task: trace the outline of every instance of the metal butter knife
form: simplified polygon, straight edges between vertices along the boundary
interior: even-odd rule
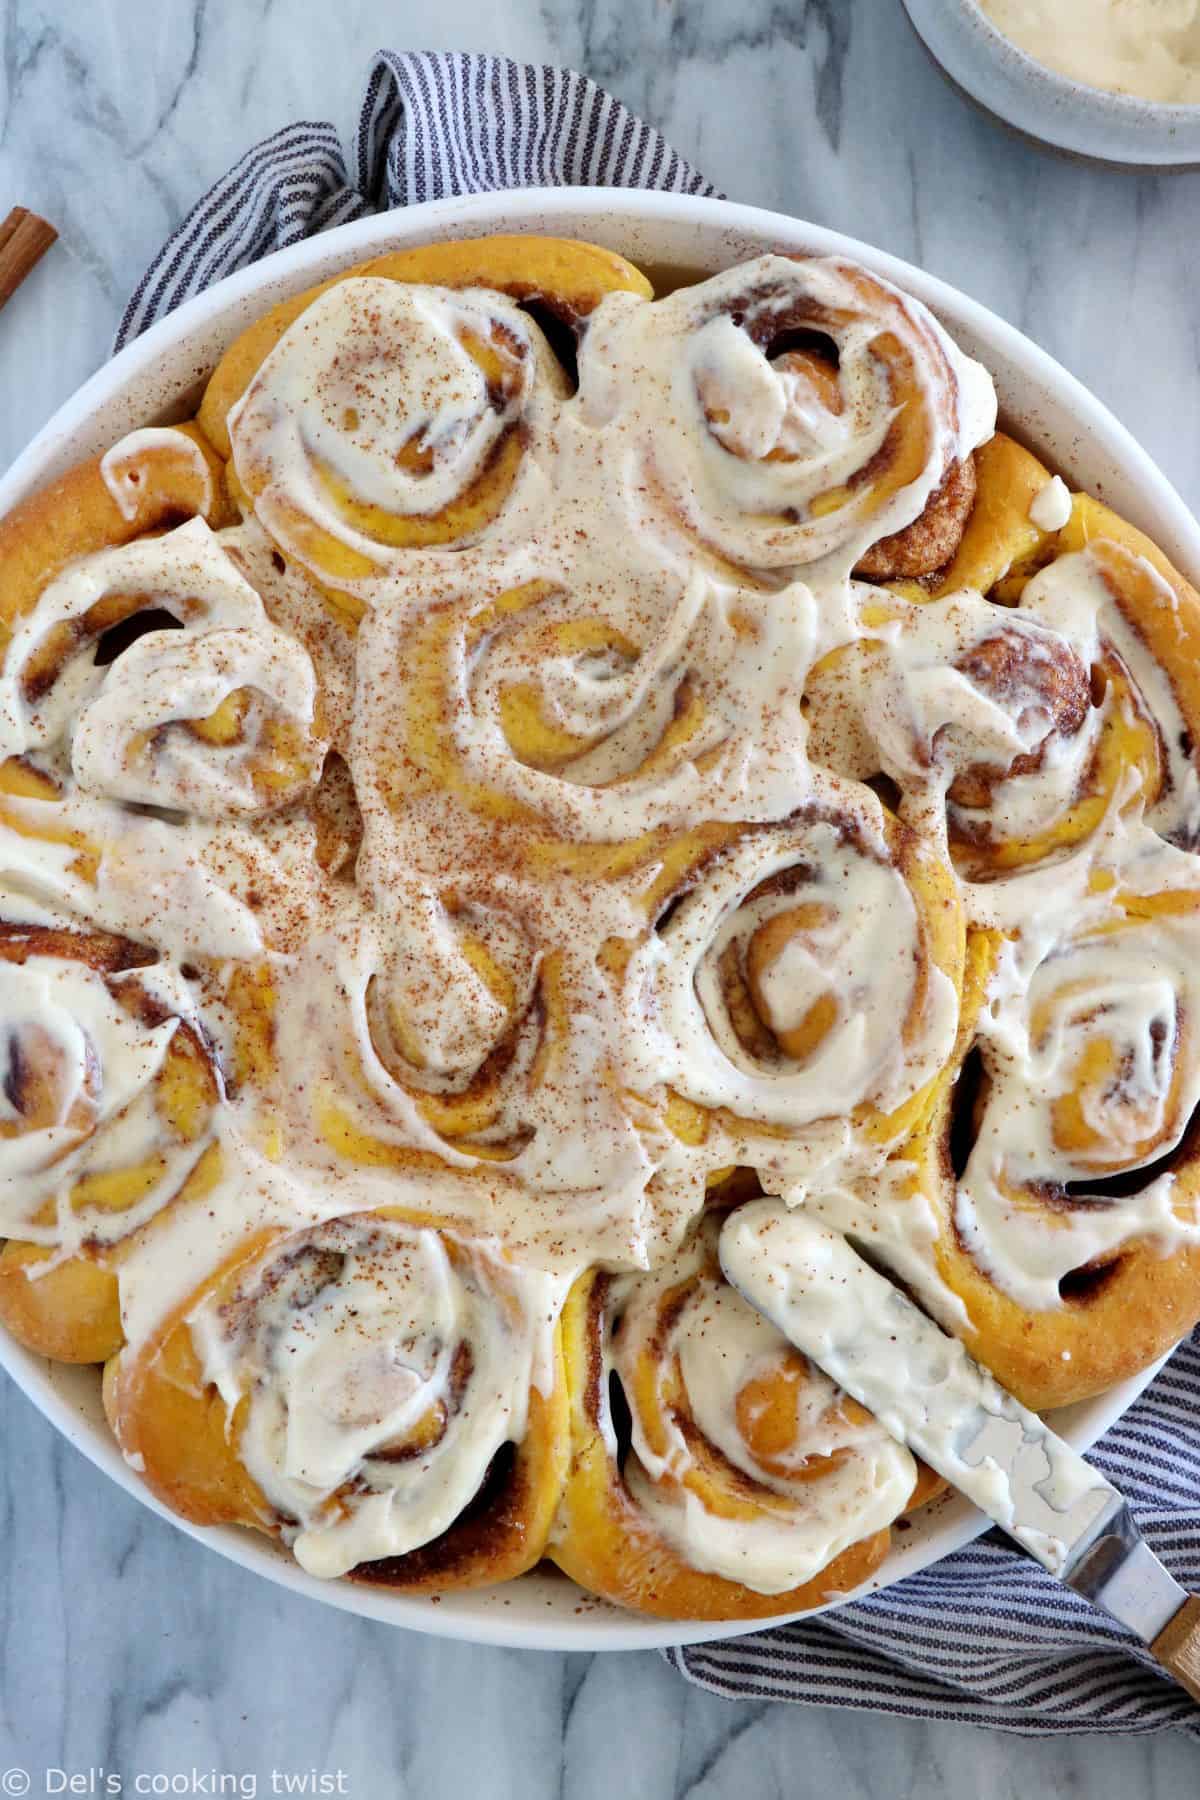
[[[844,1237],[781,1202],[765,1199],[744,1204],[728,1217],[720,1238],[720,1259],[726,1278],[812,1361],[879,1419],[880,1423],[993,1519],[1051,1573],[1131,1630],[1175,1680],[1200,1701],[1200,1596],[1189,1596],[1144,1542],[1127,1502],[1109,1482],[1040,1419],[1021,1405],[949,1335],[924,1315],[901,1291],[857,1254]]]

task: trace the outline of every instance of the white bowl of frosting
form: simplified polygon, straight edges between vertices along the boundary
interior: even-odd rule
[[[1113,163],[1171,168],[1200,164],[1200,0],[902,0],[915,30],[948,77],[975,101],[1009,125],[1060,150]]]
[[[715,272],[771,249],[854,258],[930,306],[964,352],[982,361],[995,379],[1003,423],[1071,484],[1097,494],[1150,535],[1190,578],[1200,581],[1200,528],[1161,472],[1106,408],[1044,352],[991,312],[923,272],[853,239],[777,214],[718,201],[671,194],[569,188],[471,196],[417,206],[352,223],[278,253],[212,287],[162,321],[101,370],[62,408],[0,481],[0,513],[84,457],[103,451],[133,428],[192,415],[200,382],[239,331],[274,303],[371,256],[412,244],[498,232],[540,232],[584,238],[620,251],[648,270]],[[0,1364],[67,1439],[136,1499],[185,1532],[249,1570],[298,1593],[355,1614],[444,1636],[530,1648],[585,1650],[643,1648],[735,1636],[760,1628],[756,1621],[677,1623],[626,1613],[584,1594],[565,1578],[537,1570],[499,1588],[445,1594],[438,1600],[314,1577],[274,1542],[236,1527],[194,1528],[162,1506],[125,1462],[104,1420],[96,1369],[45,1362],[0,1331]],[[949,1496],[916,1514],[870,1582],[870,1592],[927,1567],[988,1529],[988,1521],[964,1500]],[[1156,1372],[1153,1367],[1102,1395],[1056,1414],[1055,1427],[1083,1451],[1124,1412]],[[1060,496],[1052,483],[1043,503],[1050,508]]]

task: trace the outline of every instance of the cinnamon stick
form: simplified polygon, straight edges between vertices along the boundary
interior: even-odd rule
[[[45,219],[23,207],[14,207],[0,225],[0,308],[6,303],[32,269],[57,238],[57,231]]]

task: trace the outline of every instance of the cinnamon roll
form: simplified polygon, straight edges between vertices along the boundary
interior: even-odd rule
[[[14,623],[8,641],[0,751],[21,757],[56,749],[70,735],[71,770],[79,792],[204,816],[257,811],[287,802],[315,781],[326,747],[315,732],[316,681],[308,656],[292,637],[272,627],[259,598],[202,520],[197,519],[164,536],[100,552],[78,563],[43,589],[34,608]],[[95,647],[102,634],[133,623],[146,627],[113,661],[98,661]]]
[[[220,445],[227,439],[235,488],[280,548],[337,590],[359,593],[393,568],[405,548],[471,542],[490,531],[538,477],[569,381],[528,308],[532,301],[570,329],[579,327],[601,294],[617,287],[645,295],[645,281],[620,258],[565,241],[496,239],[380,258],[279,309],[230,350],[200,411]]]
[[[0,929],[0,1009],[3,1013],[3,1074],[0,1080],[0,1231],[8,1240],[0,1254],[0,1319],[24,1344],[62,1361],[95,1363],[114,1353],[123,1340],[115,1265],[129,1236],[176,1200],[209,1151],[221,1084],[209,1048],[178,974],[148,963],[135,946],[114,938],[12,926]]]
[[[202,1283],[144,1344],[123,1351],[105,1370],[105,1401],[117,1439],[155,1492],[184,1516],[201,1523],[236,1522],[281,1536],[311,1574],[342,1575],[412,1591],[475,1586],[519,1575],[541,1556],[566,1471],[566,1405],[558,1321],[563,1295],[562,1280],[515,1265],[497,1243],[474,1240],[448,1225],[435,1230],[392,1211],[335,1220],[304,1232],[252,1240]]]
[[[1012,1392],[1035,1409],[1061,1405],[1102,1391],[1160,1355],[1189,1327],[1200,1268],[1200,1148],[1193,1123],[1200,1089],[1193,988],[1198,925],[1196,891],[1165,884],[1195,877],[1167,855],[1142,869],[1139,889],[1071,891],[1061,906],[1047,906],[1042,927],[1025,935],[981,932],[972,940],[959,1049],[939,1081],[936,1103],[890,1172],[930,1209],[921,1249],[905,1263],[905,1280]],[[894,1260],[885,1229],[878,1248],[884,1261]],[[883,1203],[897,1204],[894,1186]]]
[[[519,470],[543,457],[564,383],[535,326],[514,304],[495,296],[435,291],[365,276],[335,285],[313,303],[265,360],[233,413],[231,428],[232,470],[256,517],[281,549],[338,588],[352,588],[387,571],[403,548],[474,539],[494,525],[513,496]]]
[[[720,1219],[710,1214],[688,1246],[650,1275],[585,1277],[569,1300],[564,1329],[572,1414],[572,1461],[549,1555],[582,1585],[624,1605],[673,1618],[751,1618],[804,1609],[863,1585],[887,1552],[890,1526],[913,1501],[919,1471],[911,1455],[809,1363],[723,1279],[715,1251]]]
[[[963,929],[953,877],[934,846],[901,824],[866,789],[846,790],[785,825],[751,834],[686,870],[647,940],[632,953],[626,977],[628,1015],[647,1020],[633,1040],[634,1065],[645,1082],[666,1090],[665,1117],[718,1168],[736,1162],[805,1187],[871,1163],[912,1127],[955,1038]],[[876,949],[885,933],[893,949],[885,959]]]
[[[27,598],[8,628],[0,690],[0,885],[19,894],[8,916],[56,924],[77,919],[179,956],[249,954],[263,947],[263,920],[273,897],[282,905],[282,866],[304,848],[295,829],[276,835],[257,821],[306,797],[317,785],[326,752],[318,682],[309,655],[296,639],[273,624],[257,592],[239,570],[237,545],[198,516],[176,529],[79,556]]]
[[[969,456],[995,425],[995,398],[984,372],[960,354],[925,308],[862,269],[832,258],[765,256],[646,307],[621,294],[602,302],[591,329],[581,393],[589,416],[604,425],[620,418],[634,441],[629,485],[648,495],[647,518],[667,510],[670,522],[721,558],[748,570],[800,569],[834,556],[874,574],[927,572],[949,559],[961,535],[975,487]]]
[[[1193,842],[1198,820],[1192,731],[1200,720],[1193,651],[1200,642],[1200,599],[1179,577],[1165,575],[1111,530],[1089,543],[1070,521],[1060,535],[1057,555],[1025,585],[1016,614],[1050,625],[1061,641],[1052,658],[1055,670],[1042,681],[1041,718],[1049,728],[1035,758],[965,772],[949,788],[952,832],[959,845],[959,866],[975,880],[1027,866],[1086,843],[1116,811],[1145,817],[1164,835]],[[1090,692],[1084,704],[1084,670]]]
[[[1051,478],[1019,447],[996,440],[999,447],[986,462],[981,517],[936,596],[865,592],[860,599],[859,636],[818,662],[805,688],[811,752],[823,764],[865,780],[881,773],[898,786],[910,809],[943,808],[955,866],[968,881],[986,881],[1085,847],[1115,810],[1147,819],[1168,838],[1191,842],[1199,820],[1194,749],[1199,691],[1194,671],[1200,604],[1194,591],[1142,536],[1086,495],[1066,499],[1068,517],[1053,533],[1028,522],[1028,505]],[[950,585],[959,575],[990,582],[990,595]]]
[[[917,301],[843,259],[766,256],[660,298],[632,265],[596,246],[500,237],[380,257],[269,311],[228,348],[192,424],[135,431],[0,523],[0,1321],[46,1355],[100,1364],[116,1438],[156,1494],[193,1521],[246,1523],[281,1539],[310,1571],[426,1592],[511,1578],[547,1556],[600,1596],[665,1616],[744,1619],[810,1609],[872,1577],[898,1517],[931,1489],[905,1450],[802,1360],[719,1273],[719,1222],[744,1195],[770,1195],[862,1244],[1030,1405],[1089,1395],[1147,1363],[1200,1316],[1196,939],[1200,909],[1200,602],[1151,543],[994,428],[992,384]]]

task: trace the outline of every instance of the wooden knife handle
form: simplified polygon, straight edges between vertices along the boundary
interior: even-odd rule
[[[1200,1702],[1200,1596],[1191,1596],[1181,1607],[1150,1646],[1151,1652],[1158,1661],[1193,1698]]]

